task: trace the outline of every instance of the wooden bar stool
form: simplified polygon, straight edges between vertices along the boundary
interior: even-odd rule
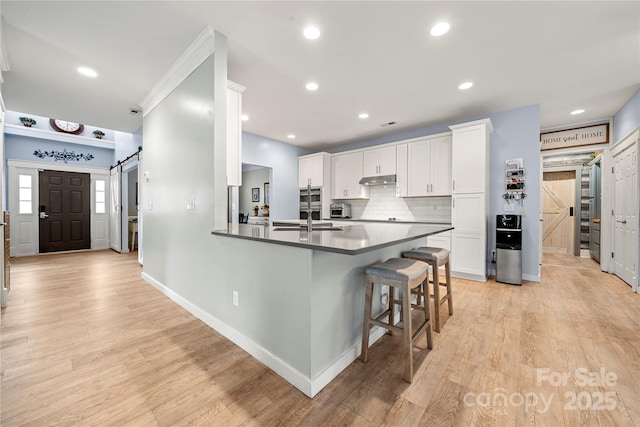
[[[405,258],[422,261],[427,263],[432,267],[434,308],[434,330],[440,333],[440,307],[446,300],[448,303],[449,315],[453,315],[453,309],[450,266],[450,251],[442,248],[426,247],[420,247],[412,250],[403,252],[402,255]],[[445,265],[446,283],[440,283],[439,278],[439,273],[438,268]],[[440,298],[440,286],[446,286],[447,290],[447,294]],[[426,298],[429,295],[428,291],[425,295],[425,305],[428,305]],[[418,304],[420,304],[421,295],[418,291]]]
[[[362,349],[360,358],[363,362],[367,362],[367,356],[369,340],[369,333],[371,325],[376,325],[386,329],[392,333],[401,333],[404,337],[405,368],[404,379],[411,384],[413,376],[413,356],[412,349],[413,343],[422,331],[426,329],[427,343],[427,348],[432,349],[432,341],[429,303],[421,306],[411,304],[411,289],[422,286],[422,292],[428,292],[427,284],[428,276],[428,265],[421,261],[399,258],[392,258],[384,262],[369,267],[365,269],[366,277],[365,306],[363,328]],[[376,318],[371,318],[373,288],[375,283],[390,286],[389,305],[386,311]],[[412,332],[411,307],[423,310],[425,317],[424,322],[416,329],[415,333]],[[394,306],[397,303],[401,305],[401,315],[403,319],[401,326],[394,326]],[[400,299],[395,301],[394,292],[395,287],[399,289]],[[382,320],[388,316],[388,323]]]

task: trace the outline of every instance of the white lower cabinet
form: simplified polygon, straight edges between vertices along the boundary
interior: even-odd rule
[[[486,234],[487,218],[485,214],[486,208],[486,193],[475,193],[473,194],[457,194],[452,197],[452,223],[455,228],[455,233],[465,233]]]
[[[453,249],[451,259],[451,270],[459,273],[463,273],[466,277],[473,278],[477,278],[481,280],[487,280],[483,277],[486,266],[486,236],[484,235],[457,232],[452,234],[452,240],[451,244]]]
[[[486,258],[487,202],[485,193],[475,194],[458,194],[452,196],[452,224],[454,228],[451,239],[451,268],[454,275],[460,277],[475,280],[486,281],[487,275]]]

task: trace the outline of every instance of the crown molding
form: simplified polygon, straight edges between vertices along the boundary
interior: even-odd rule
[[[243,93],[246,89],[247,88],[239,84],[229,80],[227,80],[227,88],[236,91],[234,92]]]
[[[485,118],[487,119],[483,119],[470,122],[462,123],[454,125],[449,126],[449,127],[452,131],[454,130],[458,130],[471,127],[474,126],[485,125],[488,133],[491,133],[494,129],[490,118]]]
[[[143,99],[140,104],[143,110],[143,118],[151,111],[179,85],[184,80],[214,52],[215,30],[208,25],[176,61]]]

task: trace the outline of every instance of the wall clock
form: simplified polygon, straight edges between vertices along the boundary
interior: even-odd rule
[[[51,118],[49,122],[52,128],[57,131],[60,132],[78,135],[83,132],[84,128],[83,124],[62,120],[55,119]]]

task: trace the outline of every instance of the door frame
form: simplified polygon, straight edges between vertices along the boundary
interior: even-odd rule
[[[121,225],[122,242],[126,244],[126,248],[121,248],[123,253],[128,253],[130,245],[130,236],[128,224],[129,216],[128,212],[129,208],[129,173],[135,168],[139,168],[139,163],[138,156],[134,156],[121,163],[121,204],[122,208],[121,213],[121,217],[122,227]],[[140,199],[140,184],[138,180],[138,196]],[[137,172],[139,178],[139,169]]]
[[[109,168],[80,166],[65,164],[59,164],[8,159],[8,200],[12,219],[17,217],[18,191],[17,183],[19,172],[26,171],[36,178],[33,181],[32,191],[33,215],[37,215],[37,209],[39,194],[39,184],[37,178],[39,170],[49,170],[84,173],[89,173],[91,178],[91,250],[106,249],[109,245],[108,238],[103,243],[97,234],[98,230],[97,224],[104,220],[103,215],[95,213],[95,181],[100,178],[105,181],[108,198]],[[40,254],[39,239],[35,238],[39,235],[39,221],[35,220],[27,231],[34,237],[31,249],[24,253],[16,254],[15,244],[20,241],[20,235],[21,231],[19,227],[11,227],[11,246],[10,250],[11,256],[28,256]],[[106,224],[108,237],[108,220]]]
[[[614,157],[634,145],[636,146],[636,156],[640,155],[640,128],[636,128],[630,132],[613,145],[610,150],[609,156],[611,168],[611,173],[607,174],[609,177],[611,188],[609,200],[609,209],[612,213],[608,226],[610,237],[610,241],[609,252],[613,252],[615,247],[615,217],[614,213],[615,205],[615,175],[613,171]],[[636,273],[640,268],[640,226],[636,234],[636,240],[635,244],[636,250]],[[640,288],[638,285],[638,274],[636,274],[636,278],[630,285],[634,292],[640,293]],[[611,259],[611,267],[608,272],[615,274],[616,270],[614,259]],[[636,213],[640,216],[640,196],[636,202]],[[640,169],[636,174],[637,186],[640,190]],[[640,161],[637,166],[640,168]],[[606,216],[603,213],[602,217]]]
[[[568,172],[575,171],[575,188],[574,211],[574,231],[573,254],[575,256],[580,256],[580,244],[581,238],[580,234],[581,226],[582,209],[581,204],[581,184],[582,166],[570,165],[572,166],[543,167],[543,173],[541,176],[541,198],[543,201],[544,195],[544,189],[542,188],[544,184],[544,172]],[[543,222],[541,229],[545,228]],[[543,204],[541,202],[541,213]],[[540,246],[542,249],[542,240]]]

